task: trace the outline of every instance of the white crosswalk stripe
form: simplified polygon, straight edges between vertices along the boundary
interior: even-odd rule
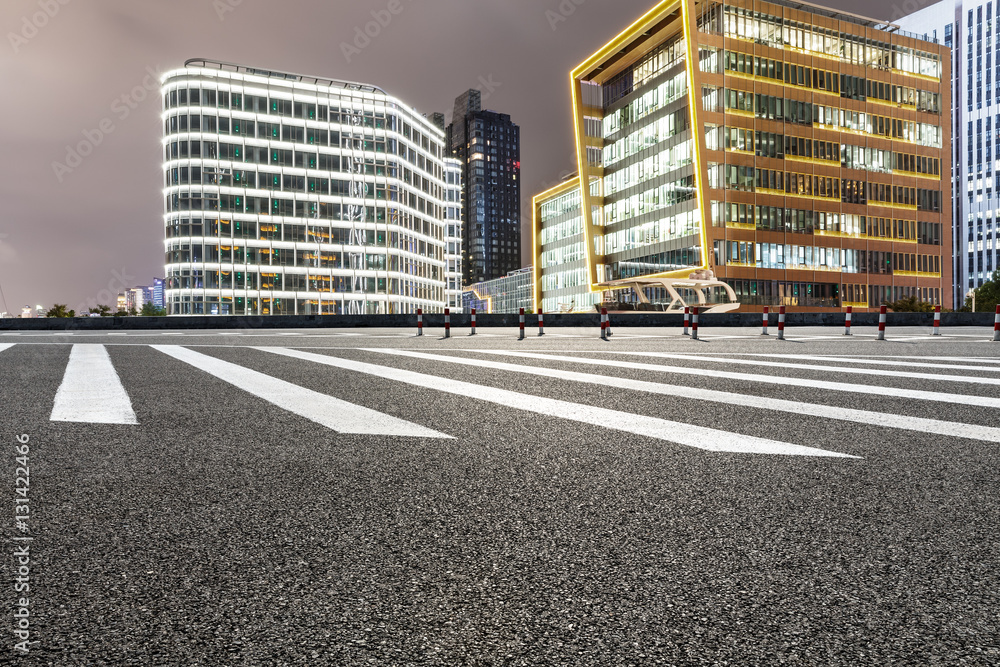
[[[796,429],[776,431],[776,439],[746,435],[716,424],[709,427],[659,415],[636,414],[481,384],[394,367],[405,359],[425,362],[432,370],[445,364],[479,368],[497,373],[528,375],[612,389],[761,411],[763,420],[778,418],[787,425],[796,417],[824,419],[900,431],[1000,443],[1000,429],[985,418],[978,424],[844,407],[824,396],[827,391],[988,408],[1000,408],[1000,392],[987,390],[1000,379],[968,375],[1000,373],[1000,359],[969,357],[866,356],[739,353],[670,353],[596,350],[568,354],[542,349],[517,350],[324,347],[338,356],[282,347],[243,345],[242,349],[255,350],[301,362],[325,366],[478,401],[715,452],[839,458],[857,458],[810,442],[794,442]],[[148,345],[152,349],[183,362],[274,405],[340,433],[453,439],[452,435],[432,429],[433,423],[418,424],[338,398],[178,345]],[[138,423],[127,393],[104,344],[74,344],[54,400],[50,420],[60,422],[134,425]],[[911,380],[956,382],[983,386],[981,391],[967,394],[796,377],[797,371]],[[700,381],[660,382],[649,373],[807,388],[812,402],[777,398],[726,385],[725,391],[700,386]],[[761,373],[742,373],[719,369],[719,363],[760,367]],[[350,354],[383,355],[386,364],[363,363]],[[620,373],[618,369],[647,373],[646,380]],[[17,343],[1,343],[0,352],[12,349]],[[669,360],[684,360],[685,366],[668,365]],[[921,373],[893,369],[917,367]]]
[[[611,361],[607,360],[553,355],[546,355],[547,359],[588,365],[596,365],[688,375],[739,380],[752,382],[793,386],[894,397],[917,400],[934,401],[996,408],[1000,407],[1000,399],[984,396],[947,393],[869,385],[863,385],[790,377],[737,373],[719,370],[632,362],[617,360]],[[529,354],[515,351],[487,350],[475,350],[481,354],[518,356]],[[674,355],[655,353],[626,353],[650,357],[673,358]]]
[[[327,427],[339,433],[451,439],[443,433],[311,390],[274,377],[179,346],[152,345],[152,348],[201,370],[281,408]]]
[[[258,350],[384,378],[424,388],[489,402],[543,415],[655,438],[707,451],[805,456],[855,458],[845,454],[794,444],[739,434],[716,429],[537,396],[425,374],[285,348],[259,347]]]
[[[860,369],[842,366],[826,366],[803,364],[785,364],[755,359],[743,359],[731,357],[713,357],[701,355],[696,356],[692,355],[643,352],[621,352],[618,354],[656,358],[668,358],[674,360],[693,360],[731,365],[743,365],[762,366],[787,370],[802,370],[819,371],[832,373],[855,374],[890,377],[928,380],[947,381],[1000,386],[1000,378],[981,378],[944,374],[937,374],[906,372],[877,369]]]
[[[756,354],[748,354],[744,356],[775,358],[797,360],[848,363],[863,365],[885,365],[907,367],[917,367],[927,369],[944,369],[983,372],[1000,372],[1000,366],[980,366],[968,365],[978,360],[972,358],[968,359],[969,364],[946,364],[911,361],[899,361],[887,359],[875,359],[869,358],[804,355]],[[998,363],[991,361],[983,360],[987,363]]]
[[[73,346],[62,382],[56,394],[50,420],[61,422],[116,424],[137,424],[137,419],[128,396],[104,346],[95,344],[78,344]]]
[[[531,366],[524,366],[499,362],[397,350],[369,349],[365,351],[499,370],[522,373],[604,386],[731,405],[735,405],[886,427],[958,437],[966,437],[1000,443],[1000,428],[986,427],[968,424],[851,409],[841,407],[786,400],[685,386],[656,383],[612,376],[596,375]],[[533,353],[510,353],[515,357],[539,360],[555,360],[580,359]],[[603,360],[582,360],[601,365],[619,365],[620,362]]]

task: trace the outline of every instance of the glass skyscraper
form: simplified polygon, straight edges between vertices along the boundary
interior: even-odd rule
[[[688,280],[716,276],[733,288],[745,310],[779,305],[816,310],[871,308],[908,296],[948,307],[952,306],[949,49],[875,20],[800,2],[677,0],[660,3],[571,72],[579,176],[534,199],[536,301],[547,310],[587,309],[597,292],[625,294],[637,280]]]
[[[481,109],[481,91],[469,90],[456,99],[452,122],[447,129],[447,143],[451,154],[463,163],[463,178],[465,186],[463,209],[464,237],[464,285],[502,277],[521,267],[520,192],[520,128],[512,122],[510,116]]]
[[[444,132],[378,87],[203,60],[193,60],[163,77],[163,164],[166,247],[164,304],[170,314],[298,315],[439,312],[445,307],[445,201]]]

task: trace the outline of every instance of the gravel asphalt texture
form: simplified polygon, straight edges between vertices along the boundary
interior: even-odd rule
[[[31,653],[14,652],[14,522],[6,521],[2,664],[66,665],[999,665],[1000,656],[1000,479],[996,443],[864,425],[382,354],[360,348],[396,348],[683,385],[998,427],[1000,410],[756,383],[712,376],[718,369],[1000,398],[1000,386],[635,357],[617,353],[637,351],[734,356],[756,354],[928,356],[993,361],[997,372],[900,368],[894,370],[1000,378],[1000,346],[985,329],[954,330],[933,341],[927,329],[892,330],[882,343],[866,328],[847,340],[840,329],[790,329],[784,342],[739,329],[707,331],[695,342],[673,330],[619,329],[608,343],[591,330],[553,329],[542,339],[529,327],[527,340],[518,342],[516,331],[484,329],[473,339],[459,329],[446,341],[436,329],[419,339],[402,330],[21,334],[0,336],[0,379],[3,491],[14,507],[15,435],[31,436]],[[855,459],[714,453],[554,418],[254,350],[250,346],[280,346],[851,454]],[[449,434],[451,440],[339,434],[268,403],[150,347],[176,344]],[[139,418],[136,426],[49,422],[49,416],[73,343],[104,343]],[[699,376],[482,355],[484,349],[537,351],[704,369]],[[815,360],[823,366],[873,367]]]

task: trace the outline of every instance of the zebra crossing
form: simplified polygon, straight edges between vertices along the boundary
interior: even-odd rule
[[[702,404],[736,407],[795,420],[816,419],[895,431],[1000,443],[1000,420],[987,416],[978,424],[935,417],[948,415],[948,405],[1000,410],[1000,359],[875,355],[864,356],[739,353],[673,353],[618,350],[576,351],[481,349],[474,350],[355,347],[328,348],[261,345],[226,345],[136,344],[129,347],[151,350],[155,359],[171,358],[278,408],[308,420],[335,433],[450,440],[458,437],[436,424],[432,410],[417,422],[390,414],[393,410],[368,407],[212,355],[213,349],[236,349],[291,364],[404,385],[432,404],[439,396],[506,409],[626,435],[649,438],[708,452],[846,459],[859,457],[822,442],[803,442],[787,429],[770,438],[741,433],[725,424],[704,425],[685,418],[683,410],[673,409],[667,414],[651,414],[600,406],[532,391],[530,382],[515,381],[516,390],[476,379],[485,372],[515,378],[532,377],[629,396],[658,397],[681,405]],[[106,345],[91,343],[72,343],[61,381],[52,399],[51,422],[142,427]],[[910,402],[920,408],[905,414],[842,405],[848,397],[872,396]],[[773,386],[809,390],[810,400],[792,400],[771,395]],[[739,389],[727,390],[702,385],[722,379],[735,382]],[[449,377],[448,368],[468,369],[461,380]],[[9,354],[19,343],[0,343],[0,353]],[[844,375],[859,381],[824,379],[831,375]]]

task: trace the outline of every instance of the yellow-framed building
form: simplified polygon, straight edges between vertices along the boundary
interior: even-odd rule
[[[811,310],[872,307],[907,296],[951,307],[951,247],[949,50],[877,21],[799,2],[671,0],[661,2],[570,73],[578,175],[534,198],[535,303],[548,312],[590,310],[631,278],[682,278],[708,269],[735,288],[745,311],[779,304]]]

